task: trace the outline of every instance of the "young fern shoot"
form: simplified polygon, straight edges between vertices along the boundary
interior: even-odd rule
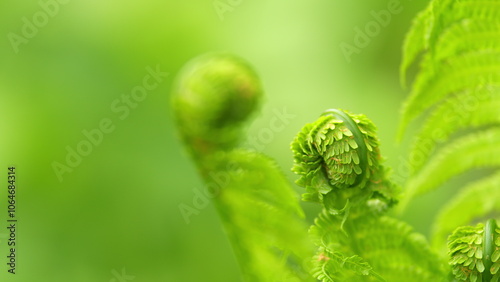
[[[433,281],[446,275],[444,265],[431,250],[423,236],[413,232],[411,227],[404,223],[384,215],[385,211],[397,202],[400,189],[389,180],[390,171],[382,165],[376,129],[372,122],[363,115],[355,115],[342,110],[327,110],[318,120],[305,126],[298,134],[291,145],[295,161],[293,171],[301,177],[295,182],[306,189],[303,200],[321,203],[323,210],[309,231],[318,249],[313,261],[313,277],[323,281],[397,281],[404,276],[407,281]]]
[[[247,281],[311,281],[304,260],[314,255],[312,245],[308,239],[302,210],[295,194],[289,183],[274,161],[263,154],[237,147],[244,136],[243,125],[256,109],[263,94],[259,79],[252,67],[242,59],[228,54],[208,54],[195,59],[186,65],[179,76],[173,95],[173,106],[180,134],[199,169],[200,174],[204,178],[242,271],[243,279]]]

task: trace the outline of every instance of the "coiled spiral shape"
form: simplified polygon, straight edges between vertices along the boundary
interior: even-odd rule
[[[306,193],[302,195],[304,200],[322,203],[333,210],[339,210],[349,203],[352,204],[375,197],[384,198],[392,198],[393,188],[386,180],[386,171],[380,164],[379,142],[376,133],[376,127],[366,116],[352,114],[346,111],[333,109],[324,112],[318,120],[305,126],[299,133],[291,144],[291,148],[294,153],[294,166],[292,170],[301,177],[295,183],[306,188]]]
[[[474,227],[470,226],[458,227],[448,239],[448,246],[450,259],[449,263],[452,267],[452,271],[456,279],[464,281],[481,282],[496,282],[500,280],[500,231],[495,220],[491,219],[485,225],[481,223]]]
[[[263,90],[259,78],[251,65],[244,60],[233,55],[222,53],[204,54],[194,59],[182,68],[176,81],[172,96],[172,103],[175,117],[180,134],[194,155],[207,155],[217,150],[233,149],[243,136],[243,125],[258,108],[263,95]]]

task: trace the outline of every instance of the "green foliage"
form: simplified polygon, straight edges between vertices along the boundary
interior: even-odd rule
[[[406,277],[406,281],[439,281],[445,274],[443,262],[432,252],[427,242],[423,236],[413,232],[411,227],[403,222],[387,216],[367,215],[356,217],[346,224],[347,234],[340,230],[340,218],[323,211],[315,221],[315,225],[310,230],[313,239],[319,247],[316,256],[313,261],[313,269],[318,270],[325,264],[330,265],[321,272],[314,272],[317,278],[324,281],[343,281],[374,281],[379,280],[398,281],[398,277]],[[351,268],[343,264],[341,259],[354,258],[362,265],[356,265],[361,271],[353,272]]]
[[[500,278],[500,272],[498,271],[500,267],[500,233],[495,220],[489,220],[486,225],[480,224],[474,227],[466,226],[457,228],[449,238],[448,246],[450,258],[450,263],[453,273],[457,279],[465,281],[491,281],[497,282]]]
[[[464,92],[451,97],[438,106],[425,121],[425,122],[416,136],[410,158],[412,161],[413,171],[419,171],[426,162],[439,144],[445,140],[449,139],[454,133],[472,128],[477,129],[500,123],[500,118],[497,114],[500,103],[499,90],[498,86],[491,86],[479,87],[473,90]]]
[[[246,281],[307,281],[307,273],[303,268],[303,259],[312,255],[310,243],[307,239],[307,231],[304,223],[302,210],[298,203],[295,193],[291,190],[288,182],[273,160],[259,153],[239,149],[226,152],[220,152],[210,158],[208,170],[227,177],[217,189],[216,196],[214,201],[242,269]]]
[[[301,177],[297,180],[297,184],[306,188],[306,192],[303,196],[304,200],[322,203],[328,209],[332,211],[339,211],[348,206],[366,203],[368,199],[375,198],[382,199],[388,206],[395,202],[395,187],[390,183],[386,181],[386,170],[380,163],[379,143],[375,133],[375,125],[363,115],[355,115],[339,110],[328,110],[316,122],[306,125],[299,133],[291,145],[295,161],[293,171]]]
[[[227,54],[208,54],[194,59],[181,70],[174,89],[172,102],[175,116],[181,135],[189,150],[198,157],[208,155],[217,150],[234,148],[244,135],[242,127],[249,117],[258,107],[263,95],[263,91],[257,75],[251,66],[240,58]]]
[[[498,145],[500,141],[500,128],[492,128],[485,130],[471,133],[452,142],[433,156],[419,173],[409,180],[407,186],[409,197],[427,192],[443,183],[452,177],[471,169],[489,166],[496,166],[500,165],[500,148]],[[466,154],[467,158],[463,158]]]
[[[424,115],[424,122],[417,133],[409,157],[413,172],[406,186],[407,192],[401,203],[403,209],[413,197],[436,189],[449,180],[469,171],[487,167],[495,168],[499,167],[500,121],[498,110],[500,103],[500,44],[500,1],[462,1],[452,0],[440,1],[434,0],[414,21],[403,48],[404,58],[401,67],[401,78],[405,84],[408,69],[415,61],[420,61],[418,72],[412,84],[410,95],[403,107],[400,131],[400,136],[412,120]],[[486,214],[496,216],[500,210],[498,206],[492,202],[492,197],[497,194],[494,189],[498,181],[498,174],[466,185],[462,192],[453,197],[440,213],[434,225],[433,246],[437,249],[443,249],[446,235],[458,226],[470,224],[484,220]]]
[[[445,274],[443,263],[439,259],[431,250],[423,236],[414,233],[408,225],[395,219],[382,215],[386,210],[397,201],[398,189],[390,180],[388,171],[382,166],[378,140],[375,127],[364,115],[354,115],[344,111],[329,110],[315,122],[304,126],[292,143],[291,147],[295,158],[294,172],[301,176],[296,182],[307,190],[302,198],[321,203],[323,210],[309,231],[318,249],[316,255],[313,259],[313,276],[323,281],[395,281],[399,278],[406,277],[407,281],[430,281],[442,278]]]
[[[417,16],[403,46],[404,57],[401,67],[401,76],[404,82],[406,81],[406,71],[417,59],[419,55],[423,53],[420,67],[420,71],[413,85],[411,94],[403,109],[402,130],[413,119],[431,106],[457,91],[461,91],[498,82],[498,77],[494,70],[498,68],[498,37],[497,37],[500,14],[498,1],[487,1],[478,3],[477,1],[459,1],[453,0],[439,1],[433,0],[427,8]],[[467,38],[472,40],[464,40],[465,33]]]
[[[500,22],[499,1],[489,1],[483,2],[446,0],[448,1],[432,1],[428,7],[417,16],[403,46],[404,58],[401,67],[401,77],[405,82],[407,70],[420,54],[422,54],[420,70],[413,84],[410,96],[403,108],[401,127],[401,133],[408,123],[429,108],[456,94],[467,93],[469,97],[473,96],[477,103],[484,102],[484,98],[477,97],[486,93],[475,93],[489,87],[496,87],[499,81],[498,71],[500,67],[498,53],[500,52],[498,35]],[[495,95],[495,91],[491,91],[490,95]],[[461,111],[453,113],[458,116]]]
[[[198,166],[201,174],[206,182],[242,270],[243,276],[247,281],[308,281],[310,277],[303,262],[313,255],[312,245],[307,238],[307,230],[303,218],[303,213],[296,196],[286,179],[273,160],[259,153],[235,148],[242,135],[242,125],[255,108],[262,95],[258,78],[248,65],[235,56],[212,54],[197,58],[182,71],[178,84],[174,91],[173,107],[175,111],[180,133]]]
[[[403,209],[414,196],[432,191],[457,175],[479,168],[497,168],[500,164],[499,94],[500,78],[500,1],[433,0],[427,8],[416,17],[405,41],[401,77],[405,85],[408,67],[420,60],[420,68],[412,84],[410,96],[403,107],[400,136],[413,120],[424,114],[424,123],[418,131],[410,156],[413,171],[402,199],[400,189],[390,180],[391,170],[383,165],[375,126],[366,116],[341,110],[327,110],[315,122],[304,125],[290,146],[294,156],[293,170],[300,178],[295,182],[304,188],[303,200],[318,203],[322,209],[307,235],[302,211],[288,182],[272,160],[260,153],[237,149],[244,121],[258,105],[262,92],[257,76],[245,61],[228,55],[208,55],[198,59],[184,70],[175,91],[174,106],[181,134],[214,196],[214,201],[246,280],[251,281],[307,281],[313,279],[324,281],[498,281],[500,277],[500,232],[493,218],[475,227],[467,226],[498,214],[500,206],[497,202],[500,172],[467,185],[443,207],[434,225],[433,250],[422,235],[415,233],[408,224],[390,216],[387,212],[400,201]],[[215,185],[209,180],[215,175],[224,179]],[[449,257],[445,258],[445,237],[449,234],[447,246]]]

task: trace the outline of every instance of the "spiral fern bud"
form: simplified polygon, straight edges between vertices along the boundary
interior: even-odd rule
[[[181,71],[173,92],[173,107],[178,126],[185,141],[196,154],[205,154],[217,149],[228,149],[236,145],[240,138],[242,125],[252,112],[256,110],[263,95],[262,87],[256,73],[247,62],[237,57],[226,54],[209,54],[196,58],[188,63]]]
[[[294,156],[295,163],[292,170],[301,177],[295,183],[306,188],[306,192],[303,196],[303,200],[319,202],[338,210],[345,206],[348,202],[353,203],[362,199],[367,201],[375,193],[383,198],[392,198],[393,187],[386,179],[386,171],[380,164],[379,142],[376,136],[376,129],[373,123],[364,115],[357,115],[341,110],[328,110],[316,121],[305,126],[295,138],[291,146]]]
[[[500,272],[498,271],[500,267],[500,230],[497,226],[496,221],[492,219],[487,222],[486,225],[480,224],[474,227],[468,226],[457,228],[448,239],[448,246],[450,259],[449,263],[452,267],[452,271],[456,279],[464,281],[481,282],[495,282],[500,280]]]

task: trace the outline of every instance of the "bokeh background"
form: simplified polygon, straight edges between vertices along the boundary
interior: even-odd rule
[[[395,141],[400,106],[409,91],[400,86],[398,72],[404,35],[416,13],[426,5],[426,1],[397,0],[403,11],[392,15],[389,23],[381,28],[358,53],[347,59],[339,47],[340,43],[354,44],[355,28],[363,29],[374,19],[372,11],[386,10],[391,0],[351,1],[262,0],[246,1],[82,0],[73,0],[63,4],[54,0],[28,1],[1,0],[0,8],[0,184],[0,230],[0,281],[121,281],[118,276],[125,274],[126,281],[240,281],[239,270],[214,208],[210,204],[186,223],[179,210],[180,203],[192,205],[195,190],[205,189],[176,134],[169,102],[170,90],[180,67],[191,58],[210,51],[232,52],[248,60],[259,73],[266,91],[266,100],[256,118],[248,127],[249,136],[257,137],[261,129],[268,126],[275,110],[287,112],[295,116],[287,126],[263,146],[262,151],[276,159],[292,183],[296,177],[289,173],[292,161],[289,145],[296,132],[327,108],[341,108],[368,115],[378,126],[383,153],[399,178],[406,178],[405,153],[411,139],[411,130],[401,144]],[[53,170],[53,162],[65,163],[68,146],[75,148],[85,137],[81,131],[96,129],[103,118],[110,118],[116,127],[114,131],[104,135],[103,141],[70,172],[63,174],[62,183]],[[6,175],[9,164],[17,166],[18,186],[17,275],[7,274],[7,192]],[[147,66],[158,67],[170,75],[121,121],[111,109],[112,103],[142,83]],[[436,210],[450,191],[445,190],[417,199],[403,216],[419,231],[427,235]],[[26,20],[33,23],[35,17],[42,24],[31,38],[16,47],[11,43],[12,33],[22,36]],[[53,15],[37,18],[44,11],[40,3],[52,3]],[[315,207],[303,203],[311,221]],[[213,3],[227,9],[218,12]]]

